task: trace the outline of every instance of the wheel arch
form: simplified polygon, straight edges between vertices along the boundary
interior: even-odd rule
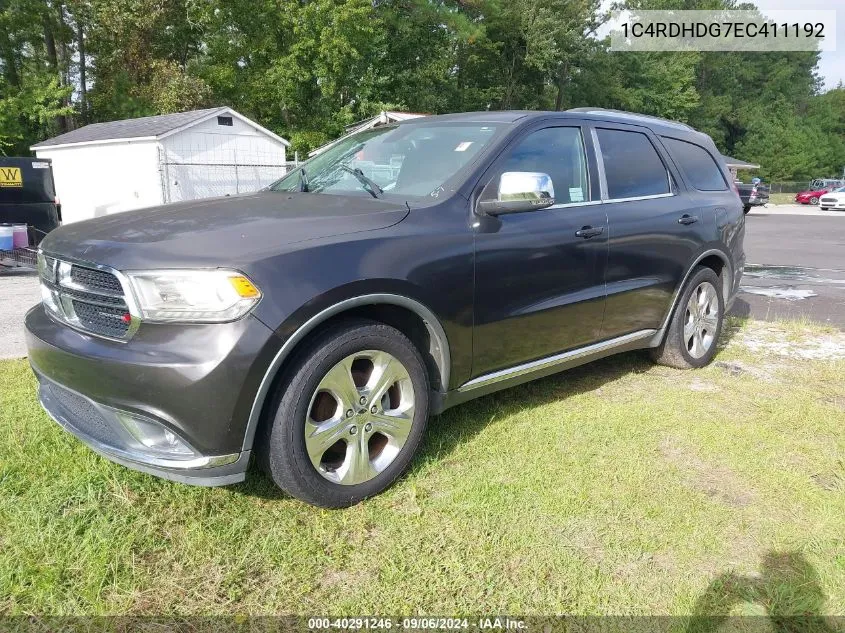
[[[251,450],[258,429],[275,386],[282,377],[289,361],[302,344],[337,321],[355,317],[372,319],[395,327],[413,341],[423,356],[432,386],[433,391],[442,395],[448,388],[451,371],[451,358],[449,344],[443,326],[433,311],[420,302],[404,295],[389,293],[374,293],[351,297],[335,303],[311,316],[287,338],[271,362],[262,379],[252,404],[244,437],[243,450]]]
[[[665,336],[682,291],[686,284],[688,279],[697,266],[704,266],[713,270],[722,282],[723,299],[727,303],[733,281],[733,269],[729,256],[721,250],[714,248],[701,252],[687,269],[680,283],[674,291],[670,307],[660,327],[648,343],[650,347],[658,347]]]

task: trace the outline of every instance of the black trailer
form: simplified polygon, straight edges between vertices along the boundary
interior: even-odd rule
[[[45,235],[61,224],[61,209],[56,195],[51,163],[49,159],[15,157],[0,157],[0,223],[27,224],[29,228],[29,244],[36,247]]]

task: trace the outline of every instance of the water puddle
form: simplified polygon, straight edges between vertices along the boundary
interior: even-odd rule
[[[745,293],[773,298],[796,301],[818,296],[817,293],[811,290],[798,289],[790,287],[779,286],[761,287],[741,286],[740,291]]]
[[[786,281],[794,283],[801,283],[831,285],[845,285],[845,271],[828,269],[822,269],[786,266],[766,266],[753,264],[745,266],[743,276],[753,279]]]

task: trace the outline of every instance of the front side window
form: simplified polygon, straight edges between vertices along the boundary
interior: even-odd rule
[[[596,129],[601,155],[603,160],[609,199],[616,199],[658,195],[670,193],[669,177],[666,168],[656,150],[647,136],[644,133],[611,129]]]
[[[663,142],[693,187],[702,191],[727,191],[727,185],[719,167],[709,152],[699,145],[669,137],[662,137]]]
[[[561,204],[580,203],[589,201],[590,195],[585,150],[580,127],[555,127],[534,131],[521,140],[509,153],[497,173],[516,172],[528,172],[545,174],[550,177],[556,203]]]
[[[439,191],[503,131],[506,126],[475,123],[456,124],[387,126],[365,131],[344,139],[295,170],[270,187],[275,191],[306,191],[319,194],[370,195],[395,199],[435,199]]]

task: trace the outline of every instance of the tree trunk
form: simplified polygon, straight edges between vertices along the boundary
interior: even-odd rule
[[[561,68],[558,74],[557,83],[558,90],[555,103],[555,110],[560,112],[563,106],[564,90],[566,81],[568,77],[568,64],[564,64]]]
[[[88,123],[88,111],[86,76],[87,68],[83,26],[78,15],[76,18],[77,24],[77,43],[79,58],[80,105],[80,111],[81,121],[84,126]]]
[[[9,34],[3,32],[0,36],[0,56],[3,61],[3,68],[5,79],[10,86],[19,87],[20,81],[16,56],[16,52],[12,43],[9,38]]]

